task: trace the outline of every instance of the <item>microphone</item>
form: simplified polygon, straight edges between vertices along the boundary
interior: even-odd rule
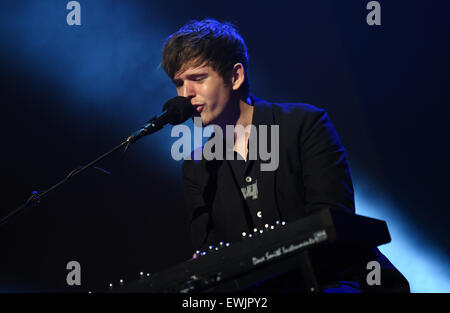
[[[127,138],[125,141],[133,143],[137,140],[142,137],[153,133],[161,129],[168,123],[172,125],[176,125],[180,124],[184,122],[192,116],[195,110],[189,99],[181,96],[177,96],[167,101],[164,105],[162,111],[166,111],[159,116],[153,118],[139,130],[134,133]]]

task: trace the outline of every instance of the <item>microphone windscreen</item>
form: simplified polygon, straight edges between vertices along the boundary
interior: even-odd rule
[[[180,96],[178,96],[169,100],[165,103],[163,107],[163,111],[167,111],[169,116],[169,120],[168,118],[170,124],[175,125],[180,124],[184,122],[192,116],[195,110],[194,106],[193,106],[188,98]]]

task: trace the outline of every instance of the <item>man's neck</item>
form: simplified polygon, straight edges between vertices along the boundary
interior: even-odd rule
[[[223,133],[225,133],[227,125],[237,126],[238,125],[245,127],[252,123],[253,113],[254,108],[251,101],[250,96],[245,100],[241,99],[235,100],[239,103],[230,103],[228,106],[228,111],[224,115],[224,119],[216,124],[222,129]]]
[[[233,125],[236,131],[236,126],[240,126],[245,129],[252,124],[254,107],[249,96],[245,101],[239,98],[239,105],[231,105],[232,111],[228,113],[228,118],[218,125],[222,128],[222,133],[226,135],[226,125]],[[233,150],[240,154],[247,161],[247,145],[250,134],[248,131],[244,133],[235,131],[234,136],[234,142],[229,143],[233,145]],[[250,128],[246,129],[250,131]]]
[[[235,132],[235,137],[234,135],[235,140],[233,150],[240,154],[247,162],[248,148],[248,144],[250,133],[251,128],[249,127],[247,133],[247,126],[252,124],[254,108],[255,107],[246,102],[242,101],[240,104],[241,108],[241,112],[243,112],[235,125],[242,125],[246,130],[244,134],[240,134],[239,132]]]
[[[236,125],[240,125],[244,127],[244,128],[252,124],[253,115],[254,107],[255,106],[251,105],[251,100],[249,96],[246,101],[242,100],[240,100],[239,104],[240,112],[241,112],[238,119],[235,124]]]

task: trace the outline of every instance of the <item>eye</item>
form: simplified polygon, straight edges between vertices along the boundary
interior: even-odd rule
[[[198,75],[200,76],[196,76],[192,79],[195,81],[201,81],[205,79],[206,77],[206,75]]]

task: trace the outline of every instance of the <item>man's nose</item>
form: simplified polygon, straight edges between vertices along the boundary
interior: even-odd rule
[[[186,82],[183,84],[182,91],[182,96],[187,98],[191,98],[195,97],[195,90],[194,85],[190,82]]]

